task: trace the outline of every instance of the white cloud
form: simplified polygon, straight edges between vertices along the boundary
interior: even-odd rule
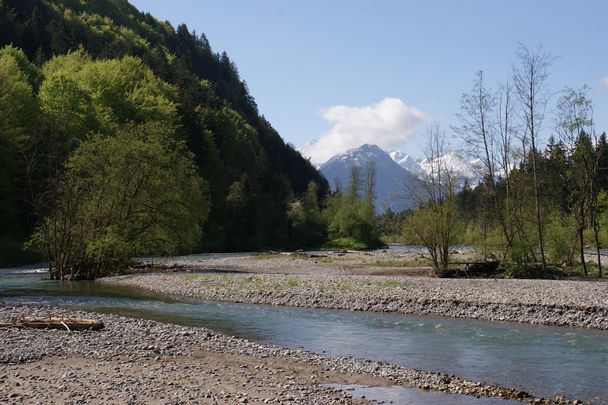
[[[426,114],[414,107],[407,106],[403,101],[397,98],[385,98],[381,102],[362,107],[334,106],[322,111],[321,115],[332,124],[332,128],[327,132],[304,148],[303,154],[311,158],[311,162],[318,164],[323,163],[333,156],[365,143],[375,144],[383,148],[389,148],[402,144],[414,135],[416,127],[426,118]]]
[[[608,76],[604,76],[600,81],[600,87],[603,89],[608,90]]]

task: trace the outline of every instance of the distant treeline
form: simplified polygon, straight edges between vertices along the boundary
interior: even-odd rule
[[[497,89],[489,89],[484,80],[484,72],[478,72],[471,90],[462,95],[458,126],[451,129],[463,140],[466,154],[479,160],[482,182],[473,188],[468,184],[458,193],[455,175],[440,157],[449,151],[445,132],[436,126],[429,130],[427,156],[433,165],[426,192],[419,196],[419,209],[401,214],[387,213],[379,221],[379,229],[386,234],[403,234],[406,242],[424,245],[433,259],[433,264],[439,274],[449,270],[451,251],[454,245],[473,245],[487,257],[500,260],[507,275],[545,274],[552,269],[567,269],[583,275],[602,275],[599,249],[608,243],[608,145],[606,132],[599,134],[595,128],[594,111],[587,85],[577,90],[566,86],[557,95],[549,90],[550,68],[554,59],[540,45],[533,49],[520,44],[512,73]],[[587,260],[590,248],[595,260]]]

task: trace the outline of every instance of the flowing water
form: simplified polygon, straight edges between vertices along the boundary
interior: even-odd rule
[[[235,304],[179,299],[134,288],[114,287],[92,282],[57,282],[41,280],[35,269],[0,269],[0,302],[46,304],[118,314],[192,326],[204,326],[218,331],[252,340],[333,355],[358,357],[388,362],[414,368],[444,372],[476,380],[490,382],[521,389],[545,397],[563,394],[595,403],[608,404],[608,332],[581,329],[534,326],[521,324],[394,314],[372,313]]]

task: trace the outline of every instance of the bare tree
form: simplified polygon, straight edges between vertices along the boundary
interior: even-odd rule
[[[410,190],[412,197],[418,204],[418,208],[406,218],[406,231],[415,242],[425,247],[429,254],[436,275],[443,275],[449,270],[450,248],[455,243],[457,217],[456,190],[456,177],[452,168],[448,167],[444,158],[448,151],[445,134],[438,125],[433,125],[428,132],[428,143],[424,152],[428,166],[428,172],[426,176],[424,190]]]
[[[497,102],[496,117],[498,136],[498,143],[497,148],[499,156],[498,163],[500,176],[503,176],[505,187],[503,218],[506,230],[505,235],[507,243],[507,249],[512,246],[516,228],[515,223],[516,219],[514,215],[512,197],[513,182],[510,174],[513,169],[515,160],[514,155],[513,139],[515,135],[514,126],[512,122],[514,113],[513,109],[512,90],[512,86],[508,81],[504,84],[499,85],[496,98]]]
[[[374,191],[377,179],[377,172],[376,163],[373,161],[369,161],[365,167],[365,199],[368,204],[373,205],[375,197],[375,191]]]
[[[458,133],[465,143],[468,154],[480,160],[482,164],[482,178],[488,183],[494,214],[500,226],[507,245],[508,250],[512,245],[512,234],[507,226],[505,214],[497,189],[497,177],[501,164],[501,155],[503,159],[503,168],[508,171],[507,151],[510,149],[508,137],[510,133],[507,127],[509,121],[505,121],[505,129],[503,133],[501,123],[495,119],[501,117],[500,111],[496,117],[497,103],[497,97],[485,87],[483,71],[478,71],[471,92],[462,94],[460,111],[457,115],[462,125],[453,128]],[[509,94],[507,94],[507,106],[506,113],[508,114]],[[496,136],[498,131],[502,137]]]
[[[360,189],[361,189],[361,166],[353,166],[351,167],[349,183],[348,195],[352,202],[358,201]]]
[[[516,52],[519,64],[513,65],[513,82],[516,98],[519,103],[521,120],[523,125],[522,142],[524,146],[529,145],[531,153],[536,225],[543,271],[546,270],[546,264],[540,191],[538,168],[538,147],[540,132],[545,114],[549,96],[547,89],[547,82],[549,75],[549,69],[554,59],[544,49],[541,44],[532,50],[520,43]]]

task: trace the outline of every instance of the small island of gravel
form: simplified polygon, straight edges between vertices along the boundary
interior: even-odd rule
[[[377,252],[326,253],[319,255],[303,255],[209,254],[157,260],[153,267],[158,271],[105,278],[101,282],[145,288],[161,293],[218,301],[303,307],[443,316],[548,325],[608,329],[608,285],[605,281],[496,279],[492,278],[462,278],[448,279],[429,277],[430,271],[423,267],[410,266],[418,256],[414,254],[398,254],[376,251]]]

